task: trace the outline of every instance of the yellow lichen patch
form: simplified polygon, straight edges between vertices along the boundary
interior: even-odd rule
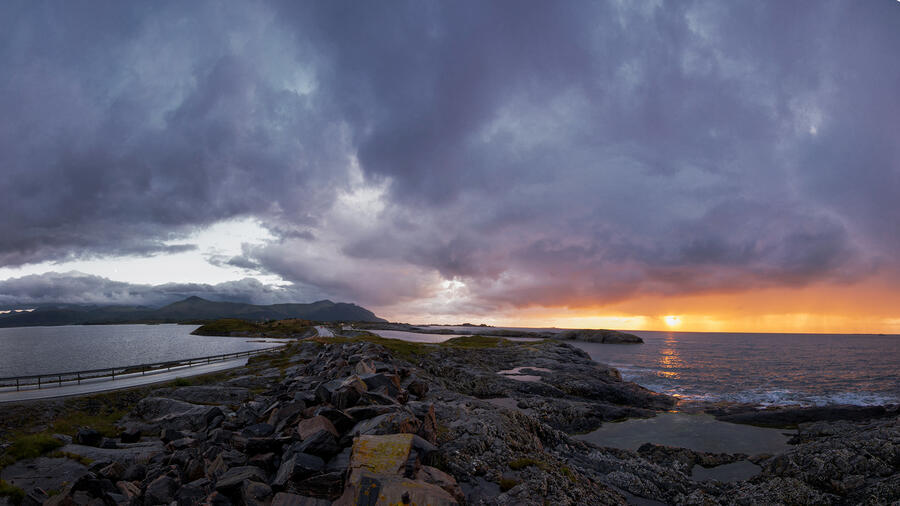
[[[351,461],[351,469],[363,469],[373,473],[382,474],[391,474],[399,472],[405,464],[412,449],[413,434],[395,434],[382,436],[370,435],[360,436],[354,439]]]

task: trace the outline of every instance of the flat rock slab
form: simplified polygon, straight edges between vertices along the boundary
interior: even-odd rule
[[[249,389],[238,387],[229,387],[218,385],[203,385],[201,386],[189,386],[177,388],[170,392],[164,394],[165,396],[190,403],[199,404],[238,404],[253,398],[253,393]]]
[[[66,485],[75,481],[88,473],[87,467],[73,460],[66,458],[49,458],[41,457],[34,459],[28,459],[17,462],[3,469],[0,473],[0,478],[28,492],[35,488],[40,488],[46,491],[57,490],[62,490]]]
[[[79,455],[91,459],[95,461],[104,460],[114,461],[127,466],[132,463],[142,463],[146,462],[155,454],[163,453],[164,447],[161,441],[151,441],[138,443],[121,445],[115,449],[108,449],[92,447],[74,444],[69,444],[62,447],[60,451]]]

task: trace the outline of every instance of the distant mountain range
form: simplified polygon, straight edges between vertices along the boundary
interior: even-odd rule
[[[29,312],[18,312],[0,315],[0,327],[44,326],[63,325],[127,323],[175,323],[226,318],[237,318],[254,321],[298,318],[315,321],[386,322],[370,311],[354,304],[340,303],[324,300],[306,304],[289,304],[257,305],[240,303],[211,301],[194,296],[157,309],[140,306],[82,306],[70,304],[48,305],[40,306]]]

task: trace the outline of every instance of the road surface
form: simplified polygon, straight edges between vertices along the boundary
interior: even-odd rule
[[[149,372],[144,375],[140,373],[118,376],[114,380],[107,377],[90,380],[82,380],[81,384],[66,384],[56,387],[34,388],[18,391],[7,388],[0,390],[0,404],[4,403],[80,395],[119,389],[170,381],[181,378],[225,370],[246,365],[247,357],[240,358],[209,364],[178,367],[169,371]]]

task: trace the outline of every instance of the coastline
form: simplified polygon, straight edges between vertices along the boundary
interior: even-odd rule
[[[254,359],[246,366],[194,384],[139,389],[127,405],[115,431],[92,439],[78,433],[60,435],[64,456],[47,459],[94,459],[75,474],[80,474],[52,497],[100,497],[119,502],[167,502],[227,498],[233,503],[284,501],[299,495],[332,501],[357,493],[362,474],[390,491],[414,485],[436,504],[541,504],[545,499],[565,504],[622,504],[647,500],[672,504],[793,502],[798,503],[889,502],[897,500],[898,469],[887,448],[900,443],[900,416],[888,409],[876,419],[858,411],[857,420],[799,421],[791,449],[779,455],[704,452],[649,444],[634,451],[597,446],[573,436],[617,420],[652,417],[676,408],[675,399],[621,380],[617,370],[592,361],[584,352],[562,341],[520,342],[469,336],[441,344],[419,344],[370,336],[317,338],[295,342],[282,352]],[[364,446],[387,442],[405,452],[413,466],[370,474]],[[759,475],[748,481],[696,481],[693,470],[743,463],[759,467]],[[425,443],[404,442],[396,438],[412,432]],[[143,466],[143,473],[123,475],[136,465]],[[35,489],[22,492],[50,501]],[[52,424],[45,421],[26,428],[37,429]],[[136,435],[144,451],[131,446]],[[809,468],[810,459],[826,466]],[[6,481],[27,483],[23,477]]]

